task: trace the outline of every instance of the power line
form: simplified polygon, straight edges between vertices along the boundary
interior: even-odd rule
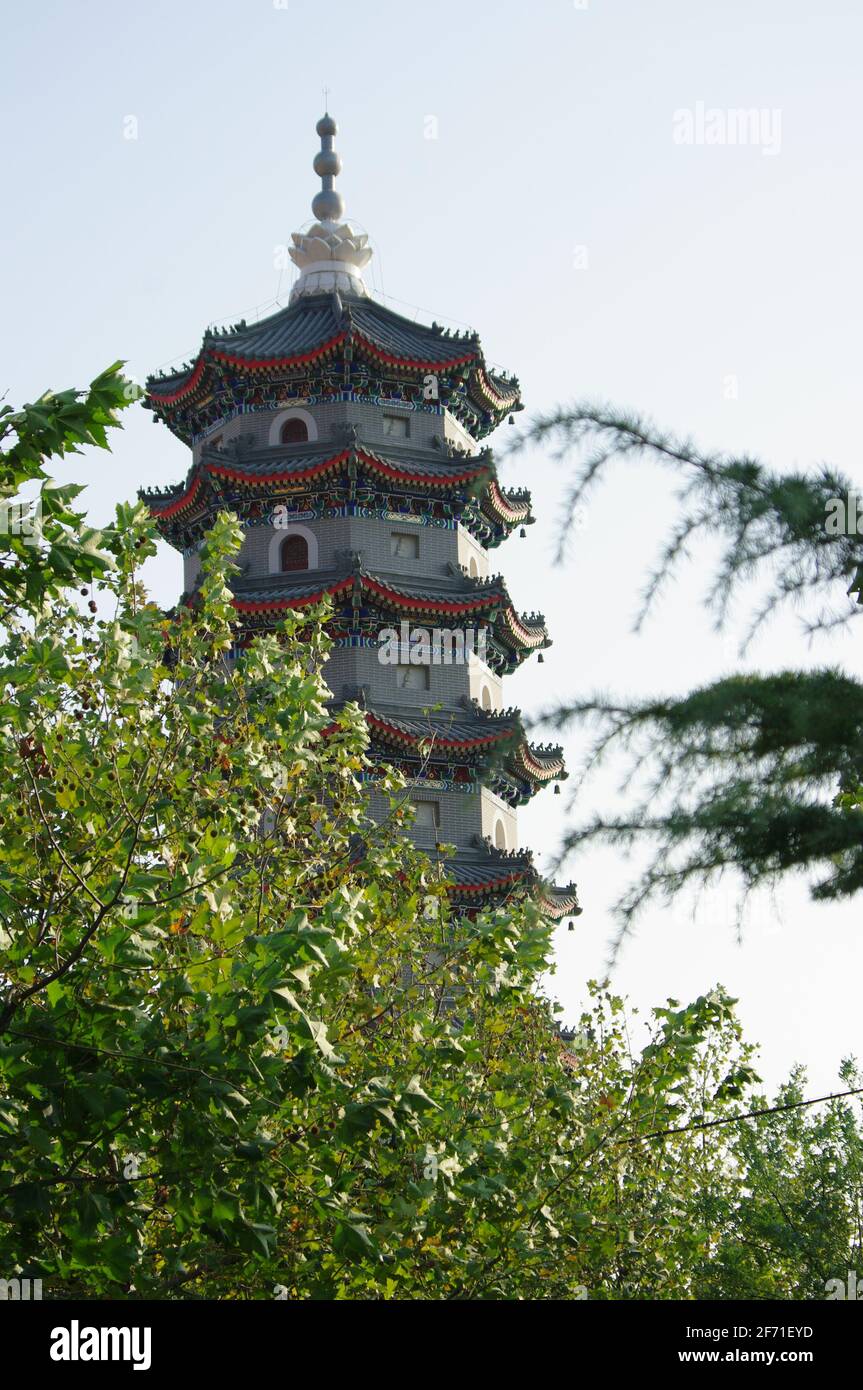
[[[769,1107],[711,1121],[696,1122],[683,1126],[669,1128],[642,1135],[633,1136],[616,1141],[618,1145],[634,1144],[646,1140],[656,1139],[696,1131],[716,1128],[724,1125],[738,1123],[748,1119],[797,1110],[834,1100],[842,1099],[863,1094],[863,1086],[838,1093],[833,1093],[817,1098]]]

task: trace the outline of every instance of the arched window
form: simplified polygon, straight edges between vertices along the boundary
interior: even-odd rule
[[[309,436],[307,424],[304,420],[298,417],[289,417],[282,426],[280,433],[280,440],[282,444],[294,444],[308,441]]]
[[[506,831],[502,819],[498,818],[495,824],[495,836],[494,834],[495,847],[500,850],[507,850],[507,844]]]
[[[488,686],[483,683],[481,694],[481,706],[483,710],[490,711],[492,710],[492,699],[490,690]]]
[[[297,534],[287,536],[282,543],[280,553],[282,572],[303,571],[309,569],[309,552],[308,543],[305,537]]]

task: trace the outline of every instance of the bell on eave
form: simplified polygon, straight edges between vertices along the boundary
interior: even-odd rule
[[[515,425],[515,419],[514,415],[510,415],[509,418],[508,423],[511,427]]]
[[[544,657],[542,653],[540,652],[538,656],[538,663],[540,664],[544,664]]]
[[[559,784],[555,784],[554,791],[554,795],[559,796],[561,793],[561,789]]]
[[[519,539],[525,539],[527,534],[525,529],[521,527],[519,534]]]

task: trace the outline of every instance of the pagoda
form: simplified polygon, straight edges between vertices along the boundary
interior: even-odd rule
[[[454,845],[443,858],[454,906],[463,914],[531,893],[553,919],[580,913],[574,884],[560,889],[544,882],[517,838],[517,807],[566,774],[560,747],[529,743],[518,710],[504,707],[503,678],[551,645],[542,614],[517,612],[502,576],[491,572],[490,552],[533,521],[530,493],[502,487],[486,437],[522,407],[518,380],[489,369],[478,336],[414,322],[371,298],[362,274],[373,254],[366,238],[346,223],[344,201],[334,184],[342,163],[333,146],[337,123],[326,113],[316,127],[322,143],[313,164],[322,186],[312,202],[313,226],[294,235],[290,255],[299,271],[288,305],[262,321],[206,332],[199,353],[182,370],[149,378],[145,404],[192,452],[187,477],[174,488],[141,491],[163,538],[184,557],[184,601],[191,601],[200,578],[199,551],[206,531],[222,508],[236,513],[246,531],[234,588],[238,647],[285,614],[331,598],[334,647],[324,672],[335,705],[358,700],[368,724],[370,768],[395,767],[405,775],[416,813],[410,835],[433,856]],[[389,802],[371,786],[372,813],[383,819]]]

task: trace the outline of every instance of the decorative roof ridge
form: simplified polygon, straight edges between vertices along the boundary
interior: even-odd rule
[[[532,493],[530,489],[524,487],[514,488],[506,488],[500,482],[499,477],[496,477],[496,483],[497,487],[503,497],[508,501],[512,501],[525,502],[529,504],[532,500]]]
[[[533,851],[527,848],[515,850],[505,850],[498,847],[492,842],[490,838],[477,835],[474,839],[474,844],[485,849],[491,858],[498,862],[516,864],[522,864],[531,868],[534,868],[534,856]]]
[[[470,575],[464,566],[459,566],[461,573],[465,575],[472,587],[478,590],[485,589],[498,585],[504,588],[506,587],[504,576],[499,572],[485,576]]]
[[[187,479],[178,483],[164,487],[154,486],[147,488],[143,487],[138,489],[137,495],[143,501],[156,498],[166,499],[174,496],[180,491],[185,490],[188,477],[193,470],[190,468]]]
[[[487,863],[490,857],[489,849],[493,850],[493,856],[497,859],[503,854],[512,852],[498,851],[480,836],[476,835],[469,844],[458,846],[454,860],[479,865]],[[514,852],[520,854],[528,854],[532,859],[532,852],[527,850]]]
[[[543,756],[562,756],[564,751],[562,744],[550,744],[530,744],[532,751]]]

